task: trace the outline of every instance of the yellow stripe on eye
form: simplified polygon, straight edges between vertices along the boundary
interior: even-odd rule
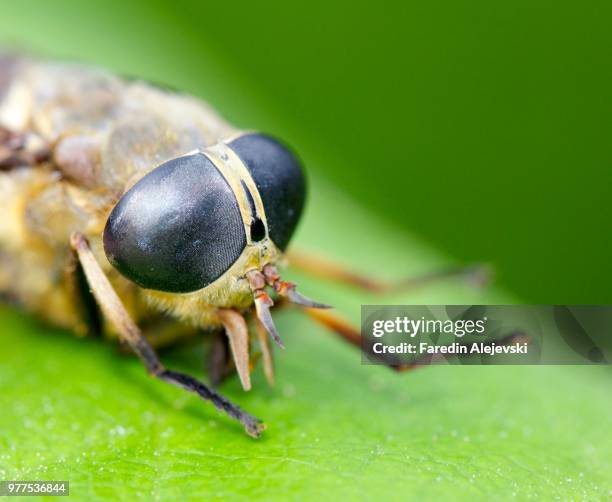
[[[202,151],[213,163],[226,180],[235,196],[237,200],[245,229],[248,244],[252,244],[251,225],[257,215],[264,225],[266,236],[267,234],[267,223],[264,206],[258,190],[247,168],[233,150],[223,143],[219,143],[209,147]],[[250,197],[255,206],[256,215],[252,214]]]

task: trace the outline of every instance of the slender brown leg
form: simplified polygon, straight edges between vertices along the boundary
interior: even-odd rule
[[[64,279],[70,296],[74,299],[74,303],[78,313],[78,320],[74,327],[74,332],[80,336],[90,334],[88,335],[102,336],[102,322],[100,309],[90,289],[82,267],[75,253],[70,253],[64,269]]]
[[[85,237],[78,232],[71,235],[71,247],[76,253],[92,291],[103,313],[111,322],[122,338],[142,361],[150,375],[198,395],[202,398],[211,402],[215,407],[243,424],[247,433],[253,437],[258,437],[265,426],[257,419],[191,376],[165,368],[154,351],[130,317],[90,249],[89,245]]]
[[[229,368],[231,363],[229,349],[229,342],[225,333],[220,331],[211,334],[212,337],[210,350],[207,367],[210,381],[212,387],[217,388],[224,380],[228,375],[230,371]]]
[[[388,293],[398,291],[403,291],[420,288],[437,281],[452,278],[458,278],[463,279],[477,286],[485,285],[489,280],[491,273],[490,268],[485,265],[473,265],[461,267],[452,267],[424,274],[420,276],[411,277],[392,282],[388,282],[380,279],[366,277],[350,270],[330,260],[313,255],[296,252],[288,252],[289,264],[310,274],[325,279],[332,280],[376,293]]]
[[[407,364],[400,361],[394,361],[390,355],[384,356],[374,353],[371,346],[362,342],[362,338],[359,330],[348,322],[331,313],[328,311],[316,309],[304,309],[305,312],[314,320],[332,331],[354,346],[358,347],[372,359],[375,359],[397,372],[411,371],[447,359],[444,355],[440,354],[436,355],[424,355]],[[491,342],[485,343],[485,345],[491,344],[502,345],[511,345],[529,342],[529,337],[521,332],[515,332]],[[455,357],[462,358],[469,357],[469,354],[459,354]],[[468,343],[462,343],[459,345],[471,345]]]
[[[347,321],[334,314],[328,310],[312,309],[303,309],[305,313],[317,322],[329,329],[341,337],[349,343],[357,347],[361,348],[361,336],[360,331]]]

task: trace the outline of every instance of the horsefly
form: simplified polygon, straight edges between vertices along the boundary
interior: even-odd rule
[[[274,376],[269,338],[280,347],[286,346],[272,320],[271,308],[278,301],[299,305],[316,320],[329,327],[354,345],[359,345],[359,332],[324,310],[329,306],[303,296],[293,283],[283,281],[278,271],[305,204],[306,185],[301,163],[290,148],[270,135],[235,130],[202,101],[139,81],[123,79],[105,71],[83,65],[11,56],[0,56],[0,195],[4,213],[0,223],[0,292],[3,297],[50,322],[82,334],[97,332],[128,344],[152,376],[196,394],[242,424],[249,435],[258,438],[265,424],[213,390],[234,369],[245,391],[251,389],[252,347],[258,342],[267,379],[273,383]],[[189,375],[165,368],[155,352],[157,346],[202,333],[215,337],[208,367],[210,387]],[[364,278],[326,261],[295,254],[294,263],[307,271],[377,291],[395,286]],[[456,269],[402,284],[420,284],[441,275],[479,276],[478,269]]]

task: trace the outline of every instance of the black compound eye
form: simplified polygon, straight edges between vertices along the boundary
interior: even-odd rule
[[[263,134],[245,134],[227,144],[241,159],[249,171],[261,196],[265,209],[269,235],[273,242],[282,250],[286,248],[294,232],[302,212],[305,200],[306,189],[304,175],[298,159],[288,148],[273,138]]]
[[[246,246],[246,236],[237,201],[230,187],[211,161],[201,153],[170,160],[149,173],[124,194],[109,216],[104,232],[104,249],[109,260],[123,275],[144,288],[172,292],[190,292],[203,288],[221,276],[238,258]]]

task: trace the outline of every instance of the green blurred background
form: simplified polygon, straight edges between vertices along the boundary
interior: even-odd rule
[[[486,260],[496,265],[501,283],[529,303],[603,303],[612,301],[612,234],[609,230],[611,35],[611,2],[556,2],[539,0],[504,2],[328,2],[263,2],[111,1],[99,2],[1,2],[0,41],[52,55],[88,61],[183,89],[206,98],[235,124],[279,134],[299,150],[313,173],[344,189],[351,197],[437,246],[458,261]],[[355,221],[355,233],[362,239],[369,238]]]

